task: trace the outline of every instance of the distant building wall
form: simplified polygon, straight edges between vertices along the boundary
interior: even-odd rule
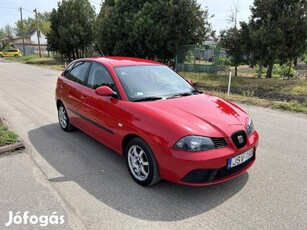
[[[30,40],[31,40],[31,44],[38,44],[37,30],[35,30],[35,32],[31,35]],[[47,45],[47,40],[45,35],[40,31],[40,44],[43,45]]]
[[[25,44],[25,53],[23,53],[23,44],[14,44],[14,46],[20,50],[23,54],[23,55],[38,54],[39,54],[39,46],[34,44]],[[46,45],[41,45],[41,53],[44,54],[48,54],[47,47]]]

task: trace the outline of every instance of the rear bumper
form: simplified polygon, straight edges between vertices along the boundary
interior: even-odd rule
[[[254,164],[256,157],[256,150],[259,137],[257,132],[255,131],[248,139],[247,145],[240,149],[237,149],[232,143],[231,139],[226,139],[228,144],[227,147],[201,152],[187,152],[170,149],[169,150],[153,149],[156,155],[158,161],[161,178],[176,183],[194,186],[202,186],[220,183],[238,176],[246,171]],[[229,169],[227,167],[228,163],[228,159],[245,152],[250,149],[253,149],[253,157],[239,165]]]

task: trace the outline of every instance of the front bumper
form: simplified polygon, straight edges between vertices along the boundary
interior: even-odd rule
[[[247,144],[242,148],[238,149],[233,143],[230,138],[226,138],[227,146],[222,148],[200,152],[188,152],[171,149],[167,150],[153,149],[155,153],[161,153],[156,155],[158,162],[161,178],[176,183],[195,186],[201,186],[220,183],[228,180],[240,175],[252,166],[256,158],[256,150],[259,138],[258,134],[255,130],[252,135],[248,137]],[[239,165],[236,166],[230,169],[227,168],[228,159],[238,155],[252,148],[254,149],[253,157]]]

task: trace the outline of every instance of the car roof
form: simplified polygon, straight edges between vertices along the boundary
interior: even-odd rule
[[[88,60],[93,60],[99,62],[103,64],[106,63],[115,67],[122,66],[126,66],[145,65],[163,65],[163,64],[156,61],[138,58],[128,57],[113,56],[110,56],[106,57],[100,57],[84,58]]]

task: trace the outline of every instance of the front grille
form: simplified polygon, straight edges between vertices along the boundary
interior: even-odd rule
[[[252,130],[250,126],[247,126],[246,129],[247,136],[250,136],[252,134]]]
[[[242,148],[246,145],[247,141],[247,137],[245,131],[241,130],[239,131],[238,131],[232,134],[231,138],[233,142],[238,149]]]
[[[247,127],[246,125],[245,130],[246,131],[248,138],[251,134],[252,136],[252,134],[254,130],[254,124],[252,120],[251,122]]]
[[[196,169],[198,170],[194,170],[187,174],[182,180],[183,182],[190,183],[205,183],[213,181],[217,170],[213,169]]]
[[[211,138],[215,146],[215,148],[221,148],[227,146],[227,143],[225,139],[223,138]]]
[[[226,177],[230,176],[248,167],[248,165],[254,161],[255,159],[255,154],[254,156],[245,162],[241,164],[230,169],[226,168],[228,167],[226,166],[219,169],[200,169],[194,170],[187,174],[182,180],[183,182],[190,183],[198,184],[199,183],[208,183],[213,182],[216,180],[222,179]]]

